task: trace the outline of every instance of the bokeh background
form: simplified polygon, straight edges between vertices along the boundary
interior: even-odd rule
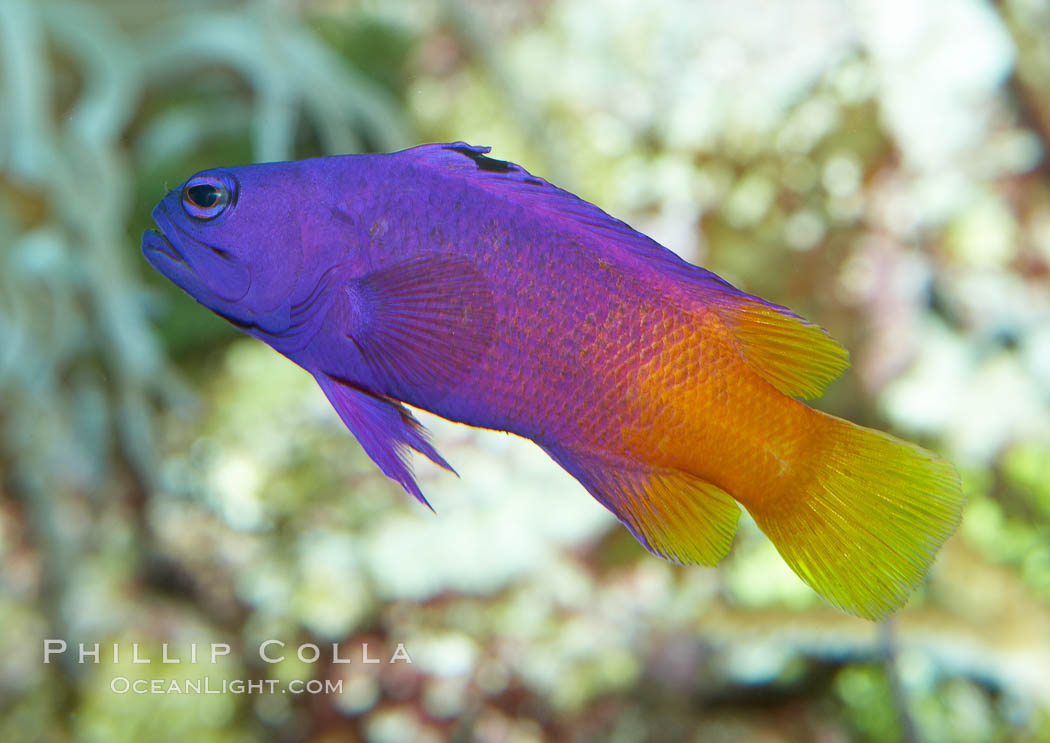
[[[0,0],[0,741],[699,741],[1050,741],[1050,79],[1049,0],[734,0],[397,0]],[[482,144],[596,203],[737,285],[813,318],[851,349],[854,365],[818,406],[921,442],[958,463],[969,499],[962,526],[909,606],[881,628],[830,609],[792,574],[750,520],[743,523],[732,554],[718,569],[674,567],[647,555],[584,491],[528,442],[424,417],[461,480],[420,464],[421,485],[438,512],[431,515],[382,476],[344,429],[309,376],[260,343],[242,337],[151,271],[137,248],[155,202],[199,168],[340,153],[379,151],[450,139]],[[116,695],[112,678],[176,679],[209,675],[214,679],[342,679],[341,695]],[[76,664],[74,654],[43,664],[44,638],[161,648],[229,642],[234,652],[216,665]],[[262,664],[255,649],[266,638],[325,647],[320,663]],[[358,663],[364,643],[383,660],[402,642],[413,663]],[[351,663],[331,663],[332,642]]]

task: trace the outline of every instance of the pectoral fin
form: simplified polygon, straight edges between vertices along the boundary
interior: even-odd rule
[[[404,406],[388,398],[377,396],[323,373],[317,373],[315,377],[342,420],[368,455],[388,477],[399,483],[421,503],[431,508],[415,481],[409,461],[411,449],[419,452],[438,465],[454,473],[453,469],[437,452],[429,442],[428,432]]]
[[[492,294],[483,278],[470,263],[454,256],[425,254],[345,282],[336,311],[342,314],[341,322],[345,336],[354,343],[377,378],[389,380],[406,389],[427,389],[433,393],[450,389],[463,380],[480,361],[491,343],[495,322],[495,308]]]
[[[715,565],[729,552],[737,526],[740,509],[731,497],[713,484],[679,470],[649,467],[641,463],[607,461],[556,447],[543,447],[553,459],[583,484],[591,495],[614,514],[648,550],[661,557],[682,564]]]

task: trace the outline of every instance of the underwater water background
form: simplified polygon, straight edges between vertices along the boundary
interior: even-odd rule
[[[0,0],[0,740],[7,741],[639,741],[882,741],[917,742],[1050,741],[1050,13],[1050,0],[793,0],[491,0],[209,0]],[[529,442],[421,416],[461,480],[417,460],[421,486],[438,513],[430,514],[380,474],[339,421],[308,374],[213,316],[148,268],[137,247],[154,203],[198,169],[458,140],[481,145],[578,194],[736,285],[817,321],[852,352],[853,366],[817,406],[924,444],[956,463],[969,498],[960,530],[944,547],[924,590],[882,627],[832,610],[796,578],[746,516],[731,554],[718,569],[674,567],[648,555],[581,487]],[[114,690],[113,679],[179,681],[205,676],[221,680],[341,681],[340,694],[143,694]],[[187,663],[189,646],[230,645],[218,663]],[[285,642],[286,661],[268,665],[256,651],[269,638]],[[76,644],[101,644],[101,663],[77,662]],[[58,637],[72,649],[43,663],[45,641]],[[300,661],[293,650],[312,643],[323,650],[315,663]],[[159,664],[164,643],[183,663]],[[413,662],[388,662],[400,643]],[[133,663],[132,644],[154,663]]]

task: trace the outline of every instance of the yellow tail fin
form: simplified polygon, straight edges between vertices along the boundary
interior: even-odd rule
[[[791,568],[820,594],[845,611],[874,620],[881,619],[904,604],[910,594],[922,581],[939,548],[959,524],[963,499],[958,475],[950,464],[926,450],[889,435],[814,411],[826,432],[822,453],[802,467],[797,489],[772,495],[748,507],[760,528],[767,534]]]

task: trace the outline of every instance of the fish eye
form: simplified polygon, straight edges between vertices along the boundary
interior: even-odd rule
[[[200,175],[192,178],[187,182],[182,191],[182,205],[187,214],[192,218],[203,221],[212,219],[222,214],[233,201],[233,195],[232,190],[223,178],[211,175]]]

